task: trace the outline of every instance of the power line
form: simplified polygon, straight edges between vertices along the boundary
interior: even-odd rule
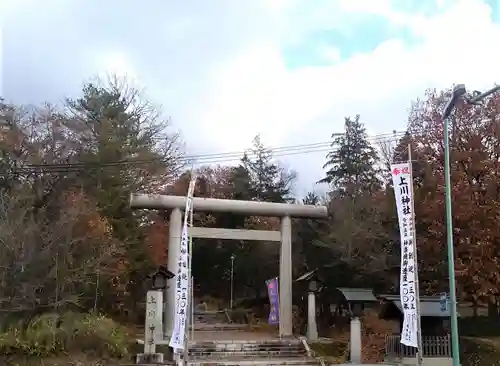
[[[97,163],[53,164],[26,165],[15,170],[19,173],[34,173],[38,172],[53,173],[65,173],[116,167],[125,166],[131,167],[154,163],[167,164],[171,161],[175,160],[182,163],[189,164],[201,164],[206,165],[227,163],[240,161],[245,152],[241,152],[237,154],[233,153],[176,157],[161,159],[135,160]],[[317,146],[292,146],[286,149],[276,150],[270,150],[273,157],[279,157],[308,154],[313,153],[327,153],[335,150],[327,145],[319,145]],[[397,141],[397,135],[391,139],[372,139],[372,142],[386,142]],[[248,157],[253,158],[254,154],[246,152]]]
[[[21,167],[12,168],[11,171],[17,174],[31,174],[36,173],[59,174],[71,173],[122,166],[136,166],[153,163],[168,164],[174,160],[181,163],[188,164],[204,164],[202,165],[229,163],[231,162],[240,161],[245,153],[250,159],[256,155],[249,149],[244,151],[210,154],[204,154],[190,155],[182,157],[175,157],[164,159],[159,158],[155,159],[129,160],[103,162],[77,163],[39,164],[27,164]],[[314,143],[291,145],[267,149],[273,157],[279,157],[308,154],[311,153],[328,153],[336,150],[332,141]],[[386,133],[368,136],[368,140],[371,144],[388,142],[386,143],[396,142],[402,138],[406,133],[405,131],[394,131],[391,133]],[[338,137],[344,134],[335,134],[331,137]]]
[[[167,163],[174,158],[169,159],[160,158],[154,159],[147,159],[127,160],[103,162],[75,163],[41,164],[28,164],[18,169],[18,171],[37,171],[44,170],[48,172],[62,172],[109,167],[137,165],[156,163]],[[242,156],[245,154],[251,158],[256,155],[249,150],[223,153],[190,155],[175,158],[177,161],[188,163],[206,164],[223,163],[241,160]],[[332,141],[314,143],[293,145],[272,148],[267,149],[274,157],[323,152],[328,152],[332,151]],[[396,132],[381,134],[367,137],[371,143],[390,141],[403,137],[406,132]]]

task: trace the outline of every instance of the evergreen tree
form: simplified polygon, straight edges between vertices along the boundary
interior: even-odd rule
[[[234,199],[274,202],[291,202],[291,188],[295,175],[273,162],[272,152],[261,143],[260,136],[255,136],[252,148],[244,155],[239,166],[234,168],[231,175],[231,183],[233,190]],[[238,275],[237,281],[241,288],[246,288],[257,296],[265,292],[265,281],[279,274],[278,258],[278,247],[264,242],[239,243],[229,243],[220,249],[220,263],[226,262],[232,253],[236,255],[235,270]],[[267,225],[276,225],[276,220],[269,220],[262,218],[245,217],[231,214],[218,215],[218,222],[227,227],[257,229],[263,229]],[[274,226],[273,230],[279,228]]]
[[[405,133],[398,142],[398,143],[394,149],[393,154],[393,163],[399,163],[406,162],[408,159],[408,145],[412,144],[412,139],[411,135],[407,130]]]
[[[246,188],[248,189],[249,198],[259,201],[278,202],[288,202],[292,200],[291,195],[292,182],[295,178],[295,172],[288,172],[277,164],[272,162],[272,153],[262,143],[258,134],[254,139],[253,146],[248,153],[245,153],[240,166],[237,170],[239,181],[239,189]]]
[[[141,224],[143,214],[131,210],[129,203],[130,194],[142,190],[154,192],[157,186],[175,177],[179,167],[177,158],[176,136],[162,136],[168,125],[148,103],[141,100],[137,92],[114,80],[107,84],[86,84],[80,98],[66,101],[68,108],[74,117],[68,124],[78,142],[73,157],[89,166],[76,177],[82,189],[90,195],[96,198],[101,215],[107,219],[112,228],[113,236],[121,242],[126,250],[122,260],[126,267],[126,278],[121,279],[127,283],[127,291],[133,297],[141,295],[144,277],[150,270],[150,262],[144,243],[145,233]],[[117,164],[117,162],[129,161],[140,160],[142,164]],[[159,143],[158,137],[164,137],[163,141]]]
[[[365,190],[373,191],[380,187],[380,181],[378,177],[378,169],[374,166],[378,159],[378,154],[368,140],[366,130],[358,115],[353,119],[345,117],[345,131],[342,135],[336,134],[332,135],[333,141],[331,145],[332,149],[326,156],[327,161],[322,168],[327,168],[326,177],[318,182],[330,184],[335,191],[352,196]]]
[[[426,170],[426,166],[425,162],[421,158],[421,152],[415,147],[413,142],[414,140],[412,136],[408,130],[404,135],[399,141],[394,149],[392,163],[402,163],[408,161],[408,149],[411,145],[412,165],[413,181],[416,188],[421,186],[425,180],[426,174],[430,174]],[[388,181],[392,184],[392,180],[392,179]]]
[[[353,119],[345,117],[345,132],[341,135],[333,134],[332,150],[327,155],[327,161],[323,167],[329,169],[321,182],[329,183],[331,187],[329,206],[333,215],[330,223],[331,227],[326,239],[336,250],[340,249],[342,253],[342,259],[350,263],[353,258],[362,258],[362,249],[368,229],[364,227],[371,221],[372,213],[366,203],[370,196],[380,188],[379,169],[374,166],[378,161],[377,153],[368,140],[367,134],[364,126],[360,121],[359,114]]]
[[[320,197],[314,192],[308,192],[302,201],[303,204],[306,205],[318,205],[320,202]]]
[[[16,156],[21,155],[12,144],[16,133],[19,133],[15,119],[16,112],[14,107],[4,103],[4,101],[0,96],[0,191],[5,189],[7,191],[13,187],[16,180],[15,170],[16,166]]]

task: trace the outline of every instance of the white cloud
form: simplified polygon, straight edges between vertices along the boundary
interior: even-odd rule
[[[261,132],[264,142],[274,145],[297,143],[309,143],[327,140],[332,132],[341,131],[344,116],[360,113],[369,130],[378,133],[405,129],[407,112],[412,100],[421,95],[429,87],[446,88],[455,83],[464,83],[473,89],[487,88],[500,80],[500,48],[493,46],[500,37],[500,25],[492,23],[490,8],[478,0],[457,1],[443,13],[432,17],[407,18],[406,23],[420,39],[418,43],[409,46],[399,39],[388,40],[382,43],[372,52],[355,56],[328,66],[307,67],[290,70],[286,66],[277,44],[264,41],[252,44],[238,54],[230,57],[215,70],[211,76],[206,100],[199,108],[199,125],[207,139],[219,142],[220,149],[237,150],[249,144],[254,134]],[[299,173],[303,176],[313,176],[310,182],[319,178],[323,160],[307,163]],[[401,20],[395,17],[388,7],[383,8],[390,19]],[[377,10],[381,14],[380,8],[366,8],[361,11]],[[351,6],[350,11],[360,10]],[[336,50],[332,44],[332,54]]]
[[[129,61],[127,57],[124,53],[120,51],[114,52],[108,52],[105,54],[100,56],[95,65],[96,70],[99,70],[102,75],[103,76],[111,74],[118,77],[135,78],[135,71]]]
[[[84,13],[94,16],[120,18],[113,35],[106,35],[115,28],[101,24],[79,49],[89,62],[72,71],[60,72],[60,61],[75,63],[61,51],[52,61],[58,74],[75,77],[66,89],[81,85],[81,74],[89,69],[102,71],[109,70],[133,76],[145,85],[156,101],[164,104],[187,142],[190,153],[237,151],[248,147],[253,136],[260,132],[265,143],[271,145],[303,144],[329,140],[331,133],[342,131],[344,116],[360,113],[370,133],[382,133],[405,129],[409,103],[430,87],[446,88],[455,83],[466,83],[470,89],[487,88],[500,80],[500,49],[495,46],[500,36],[500,26],[492,22],[491,9],[480,0],[437,0],[438,14],[430,15],[429,11],[411,12],[392,7],[400,1],[369,0],[264,0],[248,2],[216,0],[205,8],[195,12],[189,5],[179,10],[170,3],[162,11],[157,3],[147,8],[117,7],[96,10],[82,2],[75,2],[74,9],[60,6],[55,14],[42,7],[29,13],[51,21],[45,26],[30,33],[42,33],[48,40],[48,26],[56,24],[57,13],[65,20],[65,31],[72,24],[95,24],[93,18],[86,19]],[[403,37],[386,40],[371,52],[341,60],[342,52],[335,44],[319,50],[332,64],[291,69],[287,67],[281,51],[285,46],[304,42],[308,35],[321,30],[335,30],[348,34],[361,20],[352,21],[352,14],[384,17],[388,23],[406,27],[418,40],[408,45]],[[322,154],[282,158],[292,167],[298,170],[302,186],[308,186],[321,177]],[[27,13],[18,7],[17,33],[30,29],[32,19],[24,26]],[[42,43],[23,41],[24,35],[19,40],[26,51],[41,44],[40,53],[46,46]],[[86,31],[74,28],[66,39],[87,36]],[[42,80],[39,72],[32,77],[42,86],[63,84]],[[44,90],[36,84],[25,82],[27,91]],[[21,70],[18,75],[30,75],[31,63],[28,70]],[[134,33],[127,24],[135,24],[137,29]],[[57,90],[61,97],[68,90]],[[87,12],[76,7],[83,4]],[[16,81],[8,85],[25,85]],[[19,61],[9,64],[19,66]]]

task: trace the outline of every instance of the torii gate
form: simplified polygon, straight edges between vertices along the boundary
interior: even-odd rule
[[[279,302],[280,306],[279,331],[281,337],[292,336],[292,267],[291,218],[327,218],[327,206],[261,202],[193,197],[193,210],[203,212],[222,212],[253,216],[281,217],[281,230],[277,231],[191,227],[189,232],[192,237],[218,239],[269,241],[281,242],[279,276]],[[168,268],[172,273],[177,273],[178,267],[177,261],[180,245],[182,225],[182,211],[185,207],[186,201],[186,196],[131,194],[130,205],[132,209],[171,209],[169,225],[168,260]],[[167,289],[165,308],[165,324],[166,334],[171,334],[173,329],[173,320],[175,316],[175,285],[170,285]]]

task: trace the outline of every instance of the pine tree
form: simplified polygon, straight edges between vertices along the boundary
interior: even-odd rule
[[[380,181],[378,177],[378,169],[374,166],[378,159],[378,154],[368,140],[366,130],[358,115],[353,119],[345,117],[345,132],[342,134],[333,134],[332,150],[326,156],[327,161],[322,168],[330,168],[326,173],[326,177],[318,182],[331,184],[333,190],[351,196],[366,190],[373,191],[380,187]]]
[[[303,197],[302,203],[306,205],[318,205],[320,202],[320,198],[317,194],[316,192],[308,192],[304,198]]]
[[[407,131],[401,139],[400,139],[393,152],[393,163],[399,163],[406,162],[408,159],[408,147],[412,142],[412,138],[411,134]]]
[[[291,199],[291,186],[296,174],[288,172],[277,164],[272,162],[272,152],[262,144],[259,134],[254,139],[253,146],[248,153],[245,153],[239,168],[239,176],[243,178],[246,174],[249,198],[260,201],[277,202],[289,202]],[[244,182],[240,180],[240,185]]]
[[[262,144],[259,136],[255,136],[251,149],[242,157],[240,165],[233,168],[230,181],[233,191],[233,198],[241,200],[247,200],[273,202],[291,202],[291,189],[294,175],[273,161],[272,152]],[[270,245],[265,242],[255,242],[251,243],[242,242],[238,243],[221,243],[217,253],[218,263],[226,263],[231,254],[235,254],[237,259],[235,263],[235,272],[239,274],[237,280],[240,285],[238,291],[251,290],[258,297],[266,279],[277,275],[278,269],[277,259],[278,255],[278,247]],[[218,225],[230,228],[241,228],[260,229],[259,225],[276,225],[275,220],[257,219],[241,215],[227,214],[217,215]],[[213,244],[209,248],[213,253]]]
[[[67,101],[67,107],[73,116],[70,126],[75,136],[80,142],[75,152],[77,159],[91,166],[108,165],[104,168],[83,170],[79,175],[79,184],[86,193],[96,198],[100,213],[111,225],[113,237],[121,242],[126,251],[122,259],[127,265],[125,272],[128,293],[138,297],[142,291],[144,275],[149,272],[152,263],[149,259],[144,243],[145,232],[141,226],[141,213],[133,212],[129,204],[130,193],[140,190],[153,191],[158,185],[162,185],[174,176],[178,166],[175,136],[164,136],[165,140],[159,143],[157,138],[162,136],[168,122],[160,118],[157,112],[147,102],[140,99],[138,93],[114,80],[107,84],[89,84],[84,87],[80,98]],[[138,160],[146,163],[139,165],[114,164],[114,162]]]
[[[412,167],[413,179],[415,187],[420,187],[424,183],[426,175],[433,174],[427,171],[426,163],[423,160],[421,156],[422,154],[420,150],[413,144],[414,139],[410,132],[407,131],[404,136],[400,139],[393,152],[393,163],[400,163],[408,161],[408,147],[411,146],[412,158]]]
[[[345,134],[333,134],[332,150],[327,155],[327,161],[323,168],[329,168],[325,177],[318,182],[330,183],[331,188],[329,205],[334,213],[332,220],[330,233],[327,235],[333,246],[343,252],[343,257],[350,263],[355,253],[365,244],[357,241],[364,241],[366,229],[362,225],[370,216],[365,203],[370,196],[380,188],[381,183],[378,177],[379,170],[375,165],[378,161],[378,154],[369,142],[364,125],[360,122],[360,118],[358,114],[353,120],[349,117],[345,117]]]

